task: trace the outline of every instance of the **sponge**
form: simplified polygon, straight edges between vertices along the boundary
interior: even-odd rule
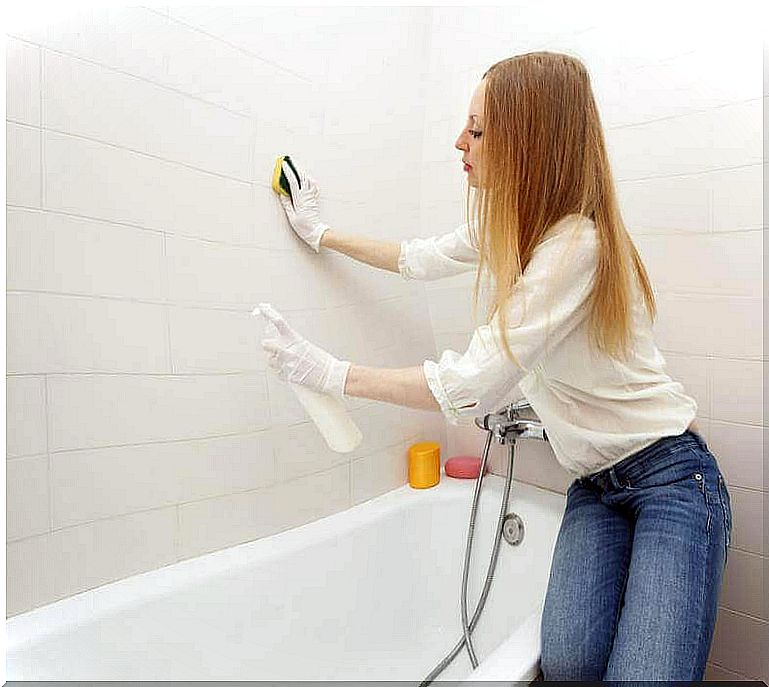
[[[285,160],[295,175],[299,188],[301,188],[301,183],[300,176],[291,160],[289,155],[277,157],[274,169],[272,181],[272,188],[277,193],[289,197],[293,201],[291,194],[291,187],[283,169],[282,163]]]

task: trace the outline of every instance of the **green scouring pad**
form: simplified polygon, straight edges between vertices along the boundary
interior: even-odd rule
[[[284,171],[282,163],[285,160],[295,175],[297,184],[301,189],[301,182],[299,174],[296,169],[289,156],[285,155],[277,158],[274,169],[272,181],[272,187],[275,192],[288,197],[293,201],[291,194],[291,187]]]

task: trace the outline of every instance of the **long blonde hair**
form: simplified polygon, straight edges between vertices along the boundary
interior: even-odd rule
[[[504,353],[520,366],[510,349],[505,308],[515,293],[513,289],[547,230],[568,215],[577,214],[594,221],[599,247],[596,273],[587,303],[591,343],[614,358],[626,358],[632,337],[631,261],[641,285],[649,318],[656,319],[656,303],[648,275],[621,218],[600,119],[586,68],[578,59],[564,54],[538,50],[496,62],[483,74],[486,81],[483,135],[481,143],[481,176],[475,195],[475,226],[469,221],[469,230],[479,248],[479,265],[473,294],[473,318],[476,314],[482,274],[490,276],[493,283],[488,304],[487,323],[497,314]],[[470,218],[470,190],[468,186],[467,214]]]

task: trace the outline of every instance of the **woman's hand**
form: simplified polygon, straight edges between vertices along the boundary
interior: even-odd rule
[[[283,172],[288,180],[291,191],[291,198],[279,194],[280,201],[283,206],[289,221],[296,234],[318,253],[320,248],[320,242],[324,232],[330,229],[329,225],[320,220],[318,204],[319,190],[317,182],[303,171],[299,169],[300,178],[296,176],[288,163],[284,160],[282,164]]]
[[[268,353],[268,363],[284,381],[307,386],[317,391],[344,396],[346,379],[351,363],[347,361],[341,361],[308,341],[291,328],[282,316],[270,304],[262,303],[251,313],[263,315],[275,336],[262,340],[262,346]]]

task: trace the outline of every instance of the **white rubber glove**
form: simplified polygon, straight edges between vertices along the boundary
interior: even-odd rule
[[[289,221],[296,234],[318,253],[320,249],[320,243],[323,233],[329,229],[329,225],[321,221],[319,216],[318,199],[320,190],[316,180],[297,167],[301,179],[298,179],[288,163],[284,160],[282,164],[283,171],[288,180],[291,191],[291,198],[279,194],[280,201],[283,206]]]
[[[341,361],[308,341],[289,326],[285,320],[270,304],[261,303],[251,314],[261,314],[267,321],[267,331],[273,334],[272,338],[262,339],[262,347],[269,353],[268,362],[271,368],[275,370],[280,378],[288,382],[303,385],[324,393],[329,393],[339,397],[343,396],[347,376],[351,363],[347,361]]]

